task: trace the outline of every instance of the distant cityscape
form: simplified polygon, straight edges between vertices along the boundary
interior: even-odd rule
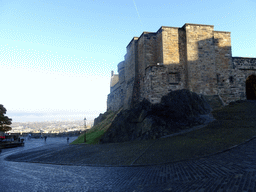
[[[35,122],[14,122],[10,125],[12,128],[12,130],[6,133],[21,133],[19,134],[26,133],[60,133],[74,131],[83,131],[91,128],[93,124],[93,120],[87,120],[86,123],[86,128],[84,125],[84,121],[80,120],[76,120],[72,121],[55,121]]]

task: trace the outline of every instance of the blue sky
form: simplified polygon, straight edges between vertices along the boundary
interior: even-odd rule
[[[256,2],[248,0],[214,0],[181,0],[177,1],[163,0],[154,1],[130,0],[58,0],[1,0],[0,5],[0,79],[3,85],[0,97],[0,104],[4,105],[7,110],[7,115],[15,121],[39,121],[62,118],[63,120],[72,119],[94,118],[106,110],[106,101],[109,90],[111,70],[117,71],[117,64],[124,59],[126,52],[126,47],[134,36],[139,37],[143,31],[155,32],[162,26],[181,27],[186,23],[214,25],[214,31],[231,31],[232,56],[251,57],[256,57],[256,41],[255,37],[256,25]]]

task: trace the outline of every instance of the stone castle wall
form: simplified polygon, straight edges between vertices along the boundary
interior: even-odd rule
[[[162,64],[151,66],[150,66],[146,68],[146,73],[144,81],[144,88],[142,91],[142,98],[145,98],[152,103],[158,103],[161,101],[161,97],[173,90],[177,90],[185,88],[185,82],[184,84],[185,79],[184,66],[173,64],[167,66]]]
[[[231,100],[246,99],[246,82],[251,75],[255,75],[256,77],[256,58],[236,57],[232,57],[232,68],[233,68],[230,73],[230,75],[227,81],[229,82],[229,86],[227,86],[227,88],[229,91],[229,95],[223,96],[224,100]]]
[[[188,89],[199,94],[210,96],[219,96],[225,104],[240,99],[246,99],[246,79],[251,75],[256,75],[256,58],[248,58],[232,57],[230,32],[214,31],[214,25],[208,25],[190,24],[186,23],[182,28],[162,26],[156,33],[148,32],[143,32],[140,37],[134,37],[128,45],[125,60],[118,64],[118,70],[119,76],[112,74],[111,81],[111,91],[108,97],[107,108],[116,111],[121,108],[128,109],[145,98],[152,103],[159,103],[162,96],[172,91],[180,89]]]
[[[186,31],[187,62],[188,72],[188,80],[189,90],[190,90],[199,94],[212,95],[217,94],[217,88],[215,71],[216,71],[214,63],[215,63],[214,44],[213,39],[214,41],[213,34],[213,26],[197,25],[185,25],[184,27]]]

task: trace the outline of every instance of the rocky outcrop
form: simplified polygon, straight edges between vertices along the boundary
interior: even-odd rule
[[[96,118],[94,120],[94,126],[98,125],[98,124],[107,118],[107,117],[111,112],[112,111],[108,111],[103,114],[101,112],[100,115]]]
[[[157,104],[152,104],[145,99],[136,106],[136,107],[129,110],[122,110],[116,117],[109,128],[104,134],[100,140],[100,144],[107,143],[125,142],[127,141],[142,140],[155,139],[170,134],[175,133],[193,126],[202,124],[209,120],[208,114],[210,113],[212,109],[203,96],[200,96],[195,93],[189,91],[189,90],[184,89],[171,92],[165,96],[161,97],[161,102]]]

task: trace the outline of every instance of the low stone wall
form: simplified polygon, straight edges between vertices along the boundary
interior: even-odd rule
[[[20,137],[28,137],[29,134],[30,134],[32,138],[40,138],[41,136],[44,137],[44,136],[51,137],[61,137],[74,136],[78,136],[83,132],[79,131],[72,131],[68,132],[54,133],[42,133],[42,134],[40,133],[22,133],[22,135],[19,133],[13,133],[10,135],[16,135]]]
[[[107,110],[117,111],[122,107],[123,103],[123,95],[124,95],[122,90],[120,85],[118,88],[117,88],[112,92],[108,95],[107,102]]]

